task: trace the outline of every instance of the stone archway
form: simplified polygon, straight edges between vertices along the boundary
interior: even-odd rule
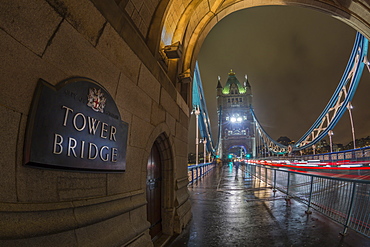
[[[174,50],[178,49],[179,43],[182,50],[182,55],[179,60],[172,59],[163,55],[169,74],[171,79],[180,82],[179,84],[188,82],[183,78],[192,77],[192,72],[194,68],[196,59],[202,44],[207,35],[214,26],[226,16],[236,11],[252,7],[272,5],[286,5],[306,7],[323,12],[336,18],[346,23],[363,34],[370,39],[370,15],[369,11],[370,5],[366,0],[354,1],[326,1],[308,0],[310,1],[272,0],[255,1],[245,0],[241,1],[233,0],[228,1],[220,0],[190,0],[185,3],[181,0],[170,0],[168,1],[161,1],[160,6],[157,11],[148,36],[149,44],[152,48],[157,45],[157,49],[151,51],[156,54],[167,49]]]
[[[161,221],[162,229],[162,233],[167,236],[173,235],[175,220],[176,210],[178,209],[178,205],[175,205],[175,197],[176,199],[175,191],[171,189],[175,186],[175,162],[174,158],[175,154],[173,148],[173,143],[169,135],[170,131],[169,126],[163,123],[157,126],[152,132],[149,138],[146,146],[146,150],[143,159],[147,161],[152,151],[153,146],[155,145],[160,155],[161,169],[161,177],[162,175],[161,184],[161,211],[162,223]],[[143,178],[144,183],[143,188],[147,187],[147,181],[146,177],[147,173],[147,168],[146,166],[142,168],[145,179]]]

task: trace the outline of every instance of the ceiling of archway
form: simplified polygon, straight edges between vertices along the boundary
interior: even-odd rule
[[[184,46],[184,56],[182,70],[185,71],[194,66],[195,58],[200,49],[201,44],[211,29],[222,19],[226,16],[234,12],[239,10],[258,6],[271,5],[299,5],[316,9],[323,11],[344,21],[356,29],[362,32],[365,36],[370,37],[370,4],[365,0],[354,1],[350,2],[342,0],[326,0],[322,1],[310,0],[308,1],[276,0],[185,0],[170,0],[168,4],[162,20],[163,26],[161,27],[160,40],[158,49],[179,42]]]

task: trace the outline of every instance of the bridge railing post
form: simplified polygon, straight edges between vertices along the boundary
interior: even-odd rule
[[[274,192],[278,191],[276,189],[276,169],[273,169],[274,173],[273,177],[274,175],[273,184],[273,192]]]
[[[290,182],[290,172],[288,172],[287,186],[287,190],[286,194],[287,194],[286,200],[289,200],[290,198],[289,192]]]
[[[352,212],[353,208],[354,200],[356,192],[356,182],[353,182],[351,198],[346,219],[343,232],[341,233],[344,237],[347,233],[348,227],[349,225]]]
[[[268,169],[266,167],[265,169],[265,182],[267,185],[268,181],[268,174],[267,173]]]
[[[308,207],[306,211],[304,212],[307,214],[311,214],[312,212],[311,210],[310,212],[311,203],[313,188],[313,184],[314,178],[315,177],[311,176],[310,187],[310,189],[308,201]]]

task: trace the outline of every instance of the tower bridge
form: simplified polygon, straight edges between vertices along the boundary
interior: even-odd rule
[[[0,147],[0,246],[164,246],[172,237],[182,233],[195,217],[210,222],[210,218],[197,216],[208,207],[203,207],[193,216],[190,196],[187,160],[188,129],[192,110],[193,85],[197,86],[196,63],[201,46],[211,29],[225,17],[239,10],[263,6],[300,6],[324,13],[350,25],[366,38],[370,38],[369,1],[267,0],[256,1],[244,0],[58,0],[2,0],[0,4],[0,69],[1,73],[0,92]],[[262,140],[274,150],[274,144],[261,136],[251,108],[247,104],[249,95],[248,84],[234,82],[227,90],[241,95],[221,93],[225,100],[222,104],[234,106],[235,112],[229,112],[228,122],[223,130],[225,149],[235,148],[243,153],[254,154],[253,139],[257,143]],[[225,204],[218,204],[231,220],[236,218],[231,208],[236,205],[243,205],[242,215],[271,215],[258,196],[270,188],[232,187],[243,181],[241,175],[236,181],[233,170],[221,169],[215,176],[222,173],[231,184],[224,184],[218,179],[207,195],[228,194]],[[199,127],[209,152],[216,156],[218,145],[211,136],[205,105],[200,104],[195,108],[200,120]],[[339,192],[358,191],[362,196],[368,190],[366,186],[329,182],[337,186],[322,187],[318,186],[318,190],[329,191],[337,199],[339,191],[327,188],[345,188]],[[325,117],[329,123],[321,121],[311,132],[320,137],[337,119]],[[274,219],[272,228],[279,229],[269,235],[271,242],[280,235],[289,236],[289,227],[282,230]],[[342,111],[347,102],[333,99],[334,104],[324,115]],[[241,223],[249,229],[258,230],[259,225],[245,217]],[[281,216],[291,212],[289,206],[282,207],[279,199],[280,211],[272,213]],[[350,95],[351,87],[341,87],[337,95]],[[296,149],[304,148],[312,139],[310,133]],[[68,123],[63,124],[66,117],[63,105],[73,110],[67,119]],[[246,144],[231,142],[237,136],[242,136]],[[243,241],[234,243],[232,238],[228,238],[230,245],[243,245]],[[193,173],[205,174],[203,165]],[[349,76],[357,78],[355,70],[349,69]],[[282,240],[282,244],[292,246],[295,242]],[[249,185],[262,181],[249,178]],[[100,127],[88,120],[100,120]],[[363,65],[363,60],[354,60],[354,64]],[[275,202],[274,198],[266,197],[266,201]],[[283,181],[293,181],[281,175]],[[263,237],[256,235],[255,242]],[[353,197],[355,202],[363,197]],[[268,224],[263,230],[272,229]],[[245,207],[256,211],[244,211]],[[367,223],[360,226],[369,229]],[[242,191],[248,194],[237,194]]]
[[[230,153],[236,157],[241,158],[252,155],[254,158],[256,155],[255,130],[255,125],[252,113],[252,89],[247,77],[246,75],[243,83],[239,82],[234,72],[230,70],[225,86],[222,86],[219,77],[217,87],[217,110],[219,118],[218,122],[219,124],[219,146],[217,150],[219,155],[224,159],[226,159]]]

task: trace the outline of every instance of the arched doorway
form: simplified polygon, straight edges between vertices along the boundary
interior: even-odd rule
[[[141,170],[146,174],[145,183],[142,188],[146,187],[147,209],[147,219],[150,224],[149,230],[153,242],[159,238],[159,242],[168,237],[172,236],[174,232],[179,233],[183,223],[178,220],[177,206],[182,204],[177,202],[173,188],[175,187],[187,189],[186,183],[184,187],[176,183],[174,170],[175,162],[173,158],[173,149],[174,144],[168,136],[169,130],[168,126],[165,124],[160,124],[153,131],[151,135],[148,139],[146,150],[147,156],[143,157],[143,159],[148,165]],[[155,215],[156,219],[151,219],[151,215]],[[153,171],[155,176],[151,179],[152,173]],[[187,181],[187,176],[183,178]],[[159,232],[155,233],[156,229]]]
[[[147,168],[147,180],[146,184],[147,200],[147,219],[150,223],[149,233],[152,239],[153,240],[157,239],[162,233],[162,166],[161,155],[157,143],[155,142],[152,148],[148,159]]]

